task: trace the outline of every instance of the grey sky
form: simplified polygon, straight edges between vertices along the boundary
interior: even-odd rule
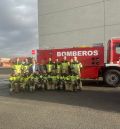
[[[31,53],[31,49],[35,49],[38,48],[38,44],[37,27],[37,0],[1,0],[0,3],[0,49],[0,57],[6,57],[17,56],[30,55]]]

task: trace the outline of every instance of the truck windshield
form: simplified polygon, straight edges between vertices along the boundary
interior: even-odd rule
[[[119,54],[120,54],[120,44],[117,44],[116,47],[116,53]]]

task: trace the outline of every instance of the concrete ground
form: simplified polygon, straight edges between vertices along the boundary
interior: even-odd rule
[[[13,95],[9,95],[7,76],[0,76],[0,129],[120,129],[120,88],[116,88],[106,87],[101,83],[100,82],[97,86],[97,83],[92,81],[85,83],[86,82],[83,83],[84,87],[82,92],[71,93],[69,92],[46,91],[31,93],[22,93]]]

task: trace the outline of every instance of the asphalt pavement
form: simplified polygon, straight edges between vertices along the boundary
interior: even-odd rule
[[[105,86],[102,82],[97,83],[94,81],[83,82],[84,87],[82,92],[77,92],[71,93],[73,92],[55,91],[38,91],[34,93],[26,93],[28,92],[11,95],[9,94],[8,83],[8,76],[3,75],[5,76],[0,75],[0,129],[120,129],[120,88],[114,88]]]

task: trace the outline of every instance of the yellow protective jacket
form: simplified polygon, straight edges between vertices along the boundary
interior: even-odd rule
[[[61,63],[57,62],[59,63],[55,63],[55,69],[57,74],[60,74],[61,72]]]
[[[64,61],[61,63],[61,67],[62,73],[66,73],[66,75],[69,71],[69,62],[68,61]]]
[[[80,75],[80,69],[82,68],[82,64],[78,62],[73,62],[72,64],[71,62],[70,69],[71,67],[71,72],[76,74],[79,75]]]
[[[22,66],[21,64],[15,64],[14,63],[13,68],[14,73],[19,74],[21,74]]]
[[[29,72],[29,68],[30,68],[32,64],[23,64],[21,67],[23,73]]]
[[[54,64],[52,62],[48,62],[50,63],[46,64],[46,69],[47,73],[51,73],[54,67]]]

